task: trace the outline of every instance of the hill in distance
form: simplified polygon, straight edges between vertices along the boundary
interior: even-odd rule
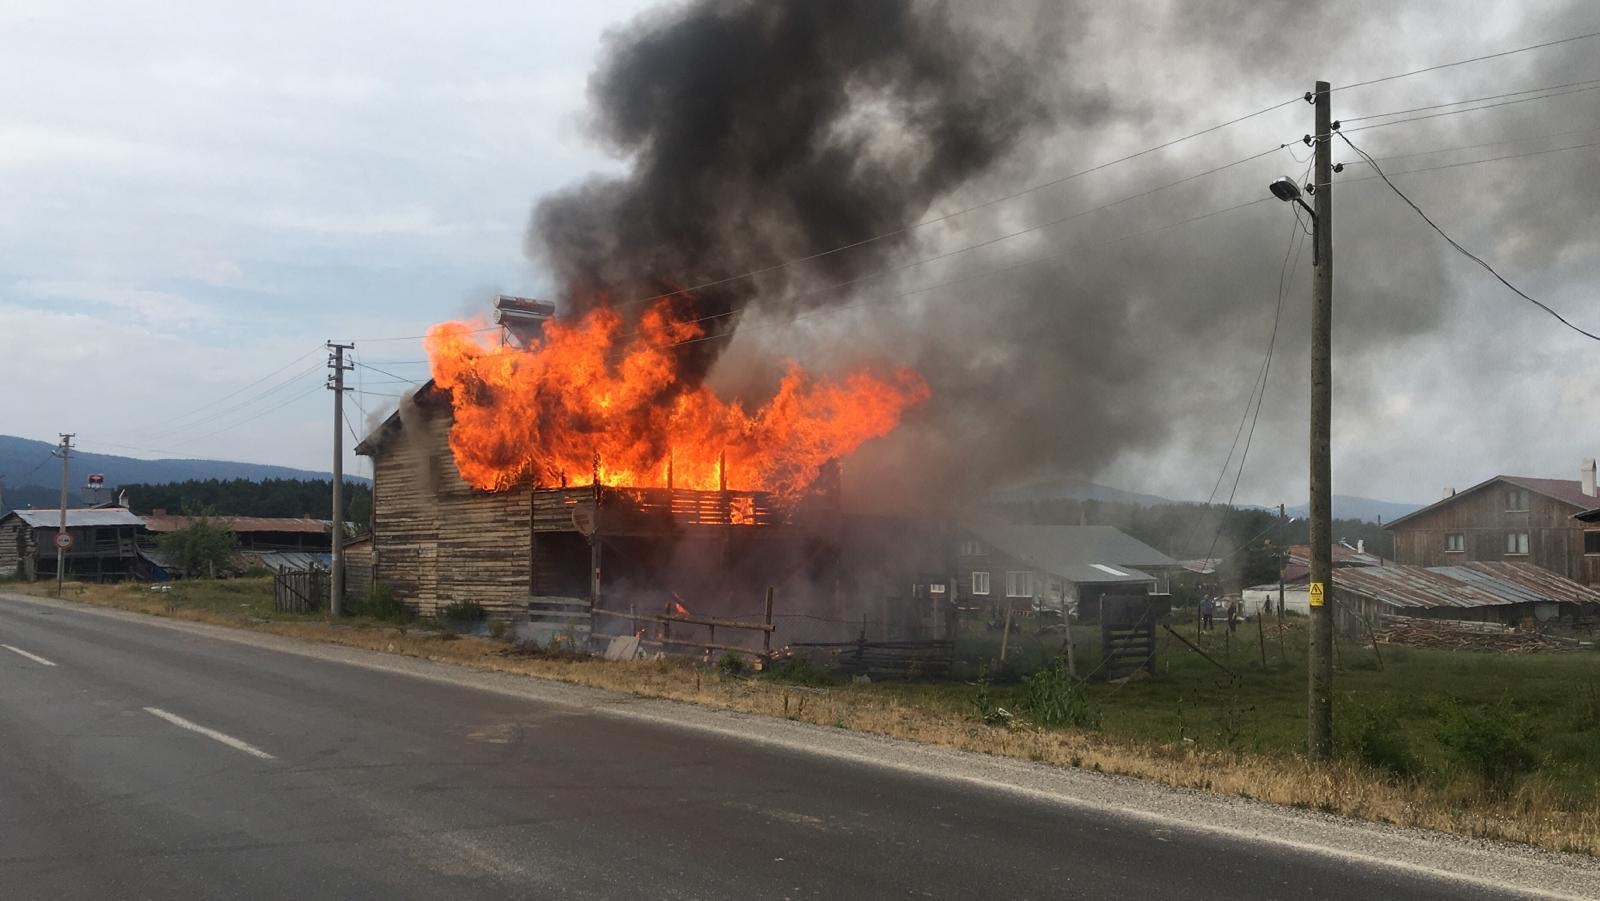
[[[255,481],[272,478],[329,480],[332,473],[265,464],[202,459],[140,459],[114,455],[75,451],[69,463],[69,497],[72,503],[78,502],[78,492],[91,472],[103,474],[108,487],[136,483],[163,483],[212,479],[245,479]],[[52,454],[56,447],[53,443],[0,434],[0,475],[4,476],[4,509],[57,506],[59,493],[60,464]],[[366,483],[365,479],[346,474],[345,480]]]
[[[1174,504],[1199,504],[1200,500],[1176,500],[1160,496],[1130,491],[1075,478],[1056,477],[1042,479],[993,493],[992,500],[1002,504],[1055,500],[1091,500],[1107,503],[1147,506]],[[1333,517],[1337,519],[1354,519],[1370,522],[1379,521],[1388,522],[1420,509],[1422,505],[1374,499],[1351,495],[1335,494],[1333,498]],[[1308,503],[1286,509],[1287,516],[1304,519],[1308,514]]]

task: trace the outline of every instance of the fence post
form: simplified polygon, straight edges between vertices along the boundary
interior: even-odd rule
[[[771,650],[773,607],[774,603],[774,586],[767,586],[764,603],[764,623],[768,627],[763,634],[763,656],[770,658]]]

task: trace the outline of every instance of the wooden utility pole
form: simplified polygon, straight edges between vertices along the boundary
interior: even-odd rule
[[[67,517],[69,482],[69,463],[71,444],[74,434],[60,433],[62,466],[59,500],[59,523],[56,541],[56,568],[57,576],[56,597],[61,597],[63,589],[67,538],[69,534],[67,527]]]
[[[341,344],[329,341],[326,345],[332,352],[327,363],[332,371],[328,386],[334,393],[333,437],[331,557],[329,599],[330,614],[335,617],[343,616],[343,574],[344,570],[343,549],[344,538],[343,483],[342,467],[344,418],[342,401],[344,393],[349,390],[344,384],[344,373],[355,366],[344,359],[344,351],[353,349],[353,344]]]
[[[1285,584],[1283,576],[1283,572],[1289,557],[1286,542],[1286,511],[1284,503],[1280,503],[1280,512],[1278,528],[1278,543],[1283,556],[1280,562],[1279,571],[1280,575],[1278,590],[1278,611],[1281,626],[1281,618],[1285,611]]]
[[[1308,754],[1313,761],[1331,758],[1333,741],[1332,706],[1332,660],[1333,650],[1331,508],[1331,340],[1333,272],[1332,232],[1331,87],[1327,81],[1317,81],[1311,101],[1315,106],[1313,225],[1314,269],[1312,322],[1309,479],[1310,561],[1309,588],[1310,635],[1308,677]]]

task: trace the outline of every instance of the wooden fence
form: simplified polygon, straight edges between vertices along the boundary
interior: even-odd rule
[[[277,612],[292,613],[311,613],[322,609],[330,591],[330,576],[326,570],[314,567],[303,571],[281,571],[274,574],[274,608]]]

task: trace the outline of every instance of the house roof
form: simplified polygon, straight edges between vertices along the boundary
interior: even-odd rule
[[[374,456],[382,446],[401,426],[400,408],[398,406],[383,422],[369,432],[355,446],[354,451],[358,456]],[[401,403],[412,402],[420,402],[433,395],[448,397],[448,392],[437,387],[434,381],[431,377],[402,398]]]
[[[1600,506],[1593,509],[1588,509],[1574,515],[1573,518],[1584,522],[1591,523],[1600,522]]]
[[[1176,567],[1178,561],[1111,526],[1023,525],[985,523],[973,526],[970,531],[988,545],[1041,569],[1075,582],[1092,583],[1149,581],[1152,577],[1133,567]]]
[[[110,508],[67,509],[67,528],[105,526],[138,526],[143,524],[142,519],[125,508]],[[57,528],[60,524],[60,509],[51,509],[12,510],[7,516],[15,516],[34,528]]]
[[[1497,483],[1504,483],[1516,486],[1567,504],[1582,511],[1595,507],[1600,500],[1584,494],[1581,481],[1575,480],[1553,479],[1503,475],[1496,475],[1466,489],[1385,524],[1385,529],[1392,529],[1407,521],[1452,503],[1458,499]]]
[[[1475,562],[1452,566],[1426,567],[1404,565],[1341,568],[1334,571],[1334,587],[1402,608],[1485,607],[1535,602],[1574,603],[1600,603],[1600,593],[1531,564],[1498,562]]]
[[[218,515],[208,519],[237,533],[267,532],[321,534],[329,530],[329,521],[311,518],[283,517],[251,517]],[[197,521],[199,517],[169,514],[153,515],[142,516],[142,522],[149,531],[161,533],[172,532],[185,528]]]

